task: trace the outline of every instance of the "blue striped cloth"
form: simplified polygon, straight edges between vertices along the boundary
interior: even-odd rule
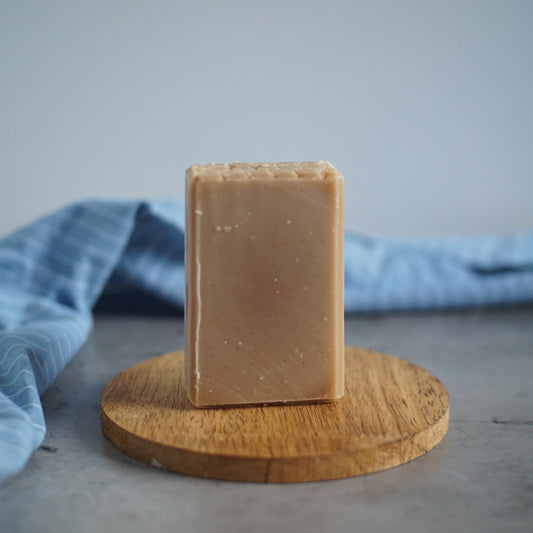
[[[134,301],[146,311],[156,302],[179,309],[183,308],[184,286],[183,258],[184,252],[184,207],[179,201],[87,201],[66,207],[0,240],[0,481],[20,471],[44,438],[46,427],[40,398],[85,340],[91,328],[91,311],[98,301]],[[380,239],[349,233],[345,240],[345,311],[350,312],[376,312],[533,301],[533,233],[507,237],[465,238],[438,240],[408,239]]]

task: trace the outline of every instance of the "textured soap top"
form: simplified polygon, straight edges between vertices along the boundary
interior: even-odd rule
[[[296,180],[300,179],[313,180],[327,180],[341,178],[340,174],[332,164],[326,161],[319,161],[315,162],[293,162],[271,163],[213,163],[206,165],[191,166],[187,171],[187,179],[198,181],[225,181],[268,180]]]

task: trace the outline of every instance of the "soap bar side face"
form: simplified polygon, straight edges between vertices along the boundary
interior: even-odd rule
[[[343,178],[338,173],[317,179],[315,175],[294,178],[292,169],[275,168],[275,178],[255,172],[255,179],[249,179],[250,170],[237,167],[231,170],[237,177],[228,179],[204,177],[193,168],[187,172],[186,285],[186,373],[189,398],[195,406],[233,405],[334,400],[342,396],[344,389],[343,246]]]

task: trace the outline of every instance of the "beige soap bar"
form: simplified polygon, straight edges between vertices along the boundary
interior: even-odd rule
[[[191,402],[198,407],[296,402],[327,401],[342,397],[344,390],[343,242],[343,177],[329,162],[310,163],[213,164],[188,168],[186,176],[186,360],[187,390]]]

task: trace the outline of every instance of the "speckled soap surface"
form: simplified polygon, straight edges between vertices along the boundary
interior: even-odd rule
[[[344,222],[344,178],[331,163],[320,161],[299,163],[241,163],[194,166],[187,170],[186,214],[186,358],[188,395],[193,404],[200,407],[274,403],[331,401],[342,397],[344,390],[344,260],[343,252]]]
[[[389,531],[419,533],[529,531],[533,529],[533,389],[530,382],[533,374],[533,307],[436,313],[346,317],[346,343],[397,355],[429,370],[444,382],[450,394],[451,410],[449,433],[434,450],[408,464],[379,473],[336,481],[281,485],[267,485],[214,481],[175,474],[142,464],[120,453],[102,434],[100,420],[100,395],[106,383],[119,372],[146,358],[184,347],[183,322],[179,317],[150,317],[96,316],[94,333],[42,399],[49,431],[43,447],[35,452],[24,472],[0,486],[0,531],[14,533],[37,531],[44,533],[104,531],[114,533],[137,531],[182,532],[273,532],[307,533],[311,531],[384,533]]]

